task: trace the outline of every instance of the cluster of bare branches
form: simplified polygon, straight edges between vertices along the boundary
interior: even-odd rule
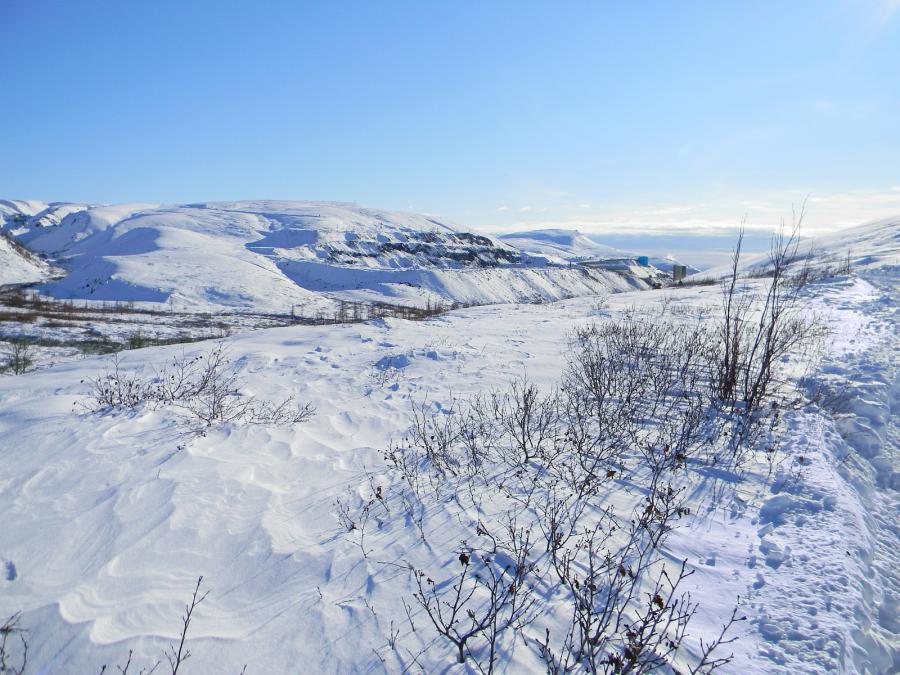
[[[298,405],[291,396],[277,404],[241,394],[242,382],[239,371],[229,358],[226,344],[221,342],[208,352],[190,358],[183,352],[165,367],[154,371],[150,377],[122,368],[118,356],[114,355],[111,367],[102,375],[85,380],[90,390],[87,409],[92,412],[106,412],[116,409],[133,409],[143,405],[156,406],[171,405],[189,412],[202,428],[216,424],[244,422],[256,424],[285,425],[305,422],[315,413],[310,404]]]
[[[424,611],[436,632],[448,640],[455,648],[458,663],[465,663],[468,655],[473,653],[472,642],[480,641],[483,647],[474,654],[480,670],[492,673],[497,662],[500,637],[510,630],[520,631],[534,620],[537,603],[531,577],[536,566],[529,560],[533,544],[528,530],[517,531],[512,525],[509,541],[498,543],[489,551],[479,551],[463,548],[457,558],[461,568],[456,576],[439,583],[422,571],[416,570],[414,574],[417,589],[413,598]]]
[[[426,505],[456,502],[462,512],[478,514],[460,557],[460,574],[439,582],[435,574],[416,569],[414,602],[426,613],[434,630],[451,644],[459,661],[471,657],[481,671],[493,671],[502,640],[521,640],[538,649],[550,672],[647,672],[674,661],[697,606],[678,587],[689,572],[684,566],[674,575],[662,565],[661,548],[678,519],[690,512],[685,503],[686,466],[693,460],[710,461],[724,427],[711,404],[705,373],[709,334],[636,320],[631,322],[594,324],[577,331],[560,387],[544,391],[525,377],[448,409],[423,403],[413,406],[413,425],[405,438],[384,453],[400,482],[381,492],[383,500],[397,499],[408,517],[426,510]],[[537,614],[550,601],[568,608],[564,634],[529,635]],[[617,515],[607,499],[614,489],[633,493],[633,511]],[[514,579],[498,586],[496,569],[483,561],[497,560],[498,552]],[[703,673],[730,661],[730,656],[703,656]],[[710,652],[731,641],[723,635],[709,642]],[[540,547],[533,544],[535,531],[544,539]],[[536,582],[544,588],[543,595],[532,592]],[[417,526],[425,539],[425,527],[420,519]],[[509,589],[526,595],[510,598]]]
[[[791,274],[791,266],[801,260],[798,251],[803,214],[802,208],[789,233],[783,230],[772,238],[768,262],[758,276],[769,280],[762,297],[750,291],[741,277],[741,251],[744,232],[742,227],[732,258],[730,273],[722,283],[723,309],[716,346],[711,358],[713,387],[718,398],[724,405],[741,407],[747,416],[752,416],[775,393],[782,381],[779,377],[778,364],[788,354],[813,342],[824,334],[823,326],[801,315],[801,292],[810,277],[809,255],[797,274]]]
[[[366,545],[366,536],[370,522],[374,522],[379,529],[391,515],[391,509],[382,486],[376,483],[374,476],[366,472],[369,486],[369,497],[365,499],[352,490],[346,499],[338,497],[333,501],[333,509],[341,528],[349,534],[354,535],[364,558],[367,558],[370,552]]]
[[[152,386],[143,380],[137,372],[122,369],[118,354],[112,357],[112,363],[102,375],[81,381],[89,385],[90,399],[88,405],[89,410],[95,412],[104,412],[114,409],[132,409],[148,402],[156,402]]]
[[[550,673],[567,673],[582,670],[603,673],[632,673],[649,672],[669,664],[684,640],[687,627],[697,608],[689,593],[677,593],[680,583],[691,574],[683,562],[676,575],[670,575],[663,565],[643,601],[634,596],[639,586],[633,582],[634,571],[620,562],[591,557],[583,581],[573,580],[573,619],[558,652],[552,646],[550,629],[546,630],[543,641],[539,641],[541,655]],[[634,613],[623,612],[623,606],[634,601]]]
[[[21,625],[21,613],[17,612],[0,624],[0,675],[24,675],[28,660],[28,643],[25,637],[25,630]],[[15,649],[21,652],[19,656],[14,656]]]
[[[6,371],[16,374],[22,374],[28,371],[34,364],[34,347],[30,341],[23,339],[13,339],[6,343],[3,352],[3,360],[0,366],[0,371]]]

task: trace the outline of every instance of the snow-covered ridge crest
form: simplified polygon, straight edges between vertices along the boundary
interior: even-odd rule
[[[428,216],[334,202],[262,201],[196,203],[180,205],[132,204],[98,206],[9,201],[0,203],[0,229],[5,229],[32,250],[56,258],[68,272],[66,277],[41,289],[56,297],[164,303],[179,309],[244,308],[283,312],[292,305],[321,306],[337,298],[415,304],[437,301],[471,303],[514,302],[557,299],[606,290],[641,287],[642,281],[602,271],[571,269],[543,258],[537,259],[496,238],[465,230]]]
[[[806,237],[797,242],[796,262],[807,263],[814,268],[844,266],[858,272],[895,273],[900,264],[900,215],[875,221],[821,236]],[[741,255],[740,268],[743,272],[762,271],[770,265],[770,253]],[[697,274],[696,278],[719,278],[729,275],[731,268],[730,263],[709,269]]]
[[[258,240],[248,242],[247,247],[261,252],[292,251],[341,264],[363,264],[370,267],[395,267],[394,252],[420,257],[419,263],[451,267],[472,264],[479,266],[519,261],[521,257],[516,249],[488,236],[472,233],[426,216],[368,208],[349,203],[327,202],[249,201],[239,202],[196,203],[181,205],[134,204],[92,206],[77,204],[50,204],[30,215],[27,211],[0,215],[7,227],[34,250],[50,254],[81,252],[95,248],[101,241],[119,238],[140,227],[178,227],[196,232],[234,236],[239,234],[258,235]],[[96,236],[110,229],[114,230],[103,237]],[[6,201],[9,206],[27,203]]]

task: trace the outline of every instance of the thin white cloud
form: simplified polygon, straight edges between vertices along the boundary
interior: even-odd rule
[[[893,16],[900,8],[900,0],[881,0],[878,4],[873,17],[873,22],[875,30],[882,30],[891,20]]]
[[[738,203],[742,209],[775,214],[780,214],[784,211],[778,205],[757,200],[745,200]]]
[[[872,104],[864,101],[837,104],[833,101],[824,99],[818,99],[812,102],[812,108],[818,114],[832,118],[839,118],[860,120],[869,117],[877,111],[877,107]]]
[[[510,207],[505,205],[497,208],[496,211],[501,212],[509,211],[510,209]]]
[[[519,221],[489,228],[493,232],[502,233],[540,229],[569,229],[591,234],[654,234],[661,235],[677,233],[713,235],[733,232],[738,226],[739,220],[701,220],[658,222],[642,220],[633,220],[625,216],[613,217],[605,219],[580,219]],[[755,229],[772,230],[763,226]]]
[[[879,35],[894,18],[900,8],[900,0],[872,0],[862,3],[858,1],[845,4],[844,10],[848,19],[862,6],[864,15],[861,19],[854,19],[856,26],[850,37],[850,46],[856,50],[861,50],[877,39]]]
[[[803,231],[808,236],[823,234],[872,221],[900,215],[900,185],[882,189],[864,189],[831,193],[820,193],[813,190],[792,189],[769,195],[732,202],[722,198],[715,203],[661,204],[630,209],[622,207],[604,210],[594,206],[597,212],[587,217],[578,214],[580,205],[573,205],[550,220],[537,215],[544,209],[510,223],[492,223],[486,228],[497,233],[546,228],[574,229],[593,234],[687,234],[710,235],[732,233],[745,218],[748,231],[770,232],[779,228],[783,222],[789,224],[805,200]],[[519,213],[529,213],[531,207],[521,207]]]

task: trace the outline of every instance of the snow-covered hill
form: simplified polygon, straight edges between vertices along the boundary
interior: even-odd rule
[[[594,242],[576,230],[554,229],[541,229],[500,235],[500,239],[520,249],[537,254],[556,257],[562,260],[600,259],[620,256],[624,253],[617,249]]]
[[[619,249],[597,242],[576,230],[558,229],[540,229],[500,235],[500,239],[529,254],[544,256],[555,262],[575,262],[594,261],[615,258],[633,258],[647,254]],[[650,265],[669,274],[674,264],[680,263],[672,258],[648,255]],[[689,267],[689,274],[698,270]]]
[[[900,217],[893,217],[868,223],[826,235],[802,239],[797,246],[797,258],[804,260],[808,258],[811,266],[818,269],[844,267],[857,271],[875,271],[888,274],[897,274],[900,267]],[[741,269],[747,271],[765,268],[769,263],[769,253],[742,254]],[[730,263],[705,270],[695,275],[695,278],[719,278],[730,273]]]
[[[65,278],[43,286],[44,291],[57,297],[164,303],[179,310],[235,308],[285,312],[294,304],[312,310],[327,305],[330,298],[385,301],[403,304],[435,302],[486,303],[552,300],[603,291],[646,287],[645,279],[602,270],[574,269],[536,260],[498,239],[468,232],[426,216],[372,209],[344,203],[263,201],[165,205],[131,204],[111,206],[9,202],[0,214],[0,224],[31,249],[56,258],[69,271]]]

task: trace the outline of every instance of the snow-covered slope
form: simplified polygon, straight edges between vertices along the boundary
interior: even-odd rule
[[[8,284],[21,284],[39,282],[49,277],[51,270],[48,264],[19,245],[4,232],[0,229],[0,286]]]
[[[555,257],[561,260],[582,260],[618,257],[624,255],[623,251],[594,242],[576,230],[554,229],[541,229],[500,235],[500,239],[522,250],[532,253]]]
[[[228,424],[199,435],[186,434],[178,410],[148,406],[101,416],[85,412],[86,384],[109,363],[97,357],[0,380],[0,619],[19,611],[29,644],[30,673],[115,672],[133,649],[133,668],[150,668],[182,628],[179,619],[199,574],[210,594],[193,616],[188,646],[193,655],[183,671],[263,673],[312,672],[463,672],[449,643],[435,636],[426,614],[412,598],[416,585],[407,563],[430,572],[440,584],[458,572],[461,540],[473,542],[482,513],[450,489],[427,513],[409,515],[391,492],[389,506],[374,510],[363,539],[338,525],[336,502],[363,503],[391,482],[382,454],[411,424],[411,402],[427,403],[429,411],[450,416],[456,398],[488,390],[524,373],[544,388],[557,382],[571,329],[599,317],[595,301],[584,298],[550,305],[474,307],[422,322],[390,320],[343,326],[279,328],[233,338],[230,350],[247,392],[274,402],[291,394],[318,407],[317,415],[307,424],[286,427]],[[666,553],[694,572],[684,587],[700,605],[688,643],[716,634],[739,594],[747,620],[734,629],[736,659],[718,673],[895,672],[900,661],[900,546],[896,524],[900,389],[897,275],[884,265],[863,270],[879,283],[844,277],[805,288],[804,309],[833,327],[824,366],[809,373],[808,383],[839,393],[781,411],[777,465],[761,461],[741,476],[713,467],[685,467],[699,476],[690,511],[671,534]],[[600,318],[618,320],[644,311],[655,320],[671,315],[686,321],[708,320],[720,297],[717,286],[612,295]],[[515,649],[502,648],[499,672],[545,672],[536,644],[546,634],[535,624]],[[182,354],[180,346],[131,351],[122,356],[122,372],[149,372]],[[877,231],[855,240],[856,255],[891,262],[890,241]],[[556,616],[551,582],[540,579],[541,622]],[[419,535],[414,519],[422,517],[428,538]],[[191,345],[186,355],[202,354],[209,346]],[[728,505],[720,500],[733,487],[736,496]],[[558,641],[565,623],[549,626]]]
[[[529,254],[544,256],[556,262],[575,262],[594,261],[613,258],[634,258],[645,254],[619,249],[599,243],[576,230],[556,229],[541,229],[500,235],[500,239]],[[671,258],[648,255],[650,266],[671,274],[672,267],[679,262]],[[697,270],[694,268],[689,268],[689,273]]]
[[[6,202],[5,227],[31,249],[56,257],[69,272],[65,278],[45,286],[43,290],[58,297],[158,302],[180,309],[238,308],[285,312],[294,304],[313,310],[329,303],[328,297],[416,304],[438,301],[476,303],[552,300],[601,291],[644,287],[644,280],[600,270],[565,269],[537,261],[498,239],[461,230],[427,216],[372,209],[342,203],[265,201],[190,204],[177,206],[134,204],[112,206],[52,205]]]
[[[900,216],[867,223],[823,236],[806,238],[800,241],[797,248],[797,258],[804,259],[810,255],[810,264],[815,268],[838,267],[849,265],[851,270],[860,271],[875,270],[894,274],[900,266]],[[759,269],[769,265],[769,253],[742,255],[741,268],[747,270]],[[698,273],[695,278],[718,278],[729,274],[731,265],[722,265]]]
[[[824,237],[812,238],[809,243],[803,243],[800,250],[804,253],[811,249],[817,265],[838,265],[845,261],[849,262],[851,268],[860,271],[881,269],[896,272],[900,264],[900,215],[834,233]]]
[[[69,215],[83,211],[91,207],[85,204],[61,202],[45,202],[37,200],[0,200],[0,229],[6,229],[15,235],[30,231],[56,227]]]

